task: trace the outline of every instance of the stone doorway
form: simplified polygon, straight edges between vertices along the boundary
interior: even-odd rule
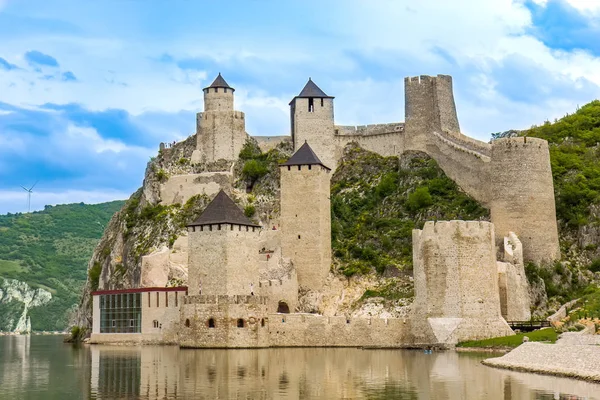
[[[282,301],[281,300],[278,304],[278,308],[277,311],[278,313],[282,313],[289,314],[290,312],[289,307],[286,302]]]

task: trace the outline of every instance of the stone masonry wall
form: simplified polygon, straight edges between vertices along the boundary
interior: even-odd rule
[[[232,172],[205,172],[197,174],[174,175],[169,177],[167,181],[160,184],[160,197],[163,205],[169,205],[177,203],[184,204],[193,196],[201,194],[205,194],[212,197],[222,189],[226,189],[232,186]]]
[[[331,268],[331,233],[330,188],[330,171],[320,165],[280,167],[281,177],[281,213],[282,251],[283,257],[291,259],[298,274],[298,282],[301,287],[313,290],[320,290]]]
[[[247,136],[245,129],[245,116],[243,112],[235,111],[206,111],[197,114],[197,130],[198,152],[194,152],[192,158],[192,162],[196,163],[201,162],[213,162],[221,159],[230,160],[236,160],[246,140]]]
[[[258,238],[260,229],[251,227],[227,224],[216,225],[188,228],[189,247],[188,278],[189,295],[199,294],[201,284],[202,294],[219,295],[249,295],[252,287],[255,291],[259,288],[258,252]]]
[[[258,294],[267,298],[267,310],[271,313],[277,312],[279,304],[279,302],[285,302],[289,308],[290,312],[294,312],[298,303],[298,279],[295,270],[292,270],[288,275],[278,279],[262,280],[259,283],[259,287]]]
[[[236,348],[268,347],[268,337],[266,299],[260,296],[214,296],[189,296],[182,305],[179,336],[179,343],[181,347],[203,348]],[[243,326],[238,326],[239,320],[243,321]],[[215,324],[211,327],[210,320]]]
[[[455,343],[459,341],[480,339],[513,334],[511,330],[501,316],[493,223],[479,221],[441,221],[437,222],[426,222],[422,230],[413,230],[413,256],[415,291],[415,300],[413,304],[414,339],[415,343]]]

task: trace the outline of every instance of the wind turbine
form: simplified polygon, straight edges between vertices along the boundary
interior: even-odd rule
[[[21,186],[24,190],[28,192],[28,214],[30,211],[30,206],[32,190],[37,184],[39,181],[39,180],[35,182],[29,189],[23,186]]]

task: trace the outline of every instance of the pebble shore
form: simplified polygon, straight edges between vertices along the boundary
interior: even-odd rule
[[[555,344],[547,344],[531,342],[524,343],[504,356],[496,358],[490,358],[483,361],[483,365],[514,370],[569,377],[591,381],[600,382],[600,346],[596,345],[574,344],[561,344],[560,340]]]

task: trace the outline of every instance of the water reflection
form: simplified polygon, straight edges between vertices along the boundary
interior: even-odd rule
[[[0,337],[0,399],[210,399],[436,399],[600,399],[600,385],[567,379],[493,369],[479,364],[486,355],[444,352],[427,355],[417,351],[341,349],[191,350],[181,350],[176,347],[74,346],[62,344],[60,337]]]
[[[236,398],[259,399],[466,399],[600,399],[600,385],[560,378],[498,370],[481,365],[480,360],[488,356],[447,352],[426,355],[418,351],[340,349],[274,349],[252,350],[181,350],[176,347],[143,347],[135,348],[96,346],[91,348],[92,358],[92,394],[94,398],[103,399],[133,396],[148,399],[171,398],[225,399]]]

